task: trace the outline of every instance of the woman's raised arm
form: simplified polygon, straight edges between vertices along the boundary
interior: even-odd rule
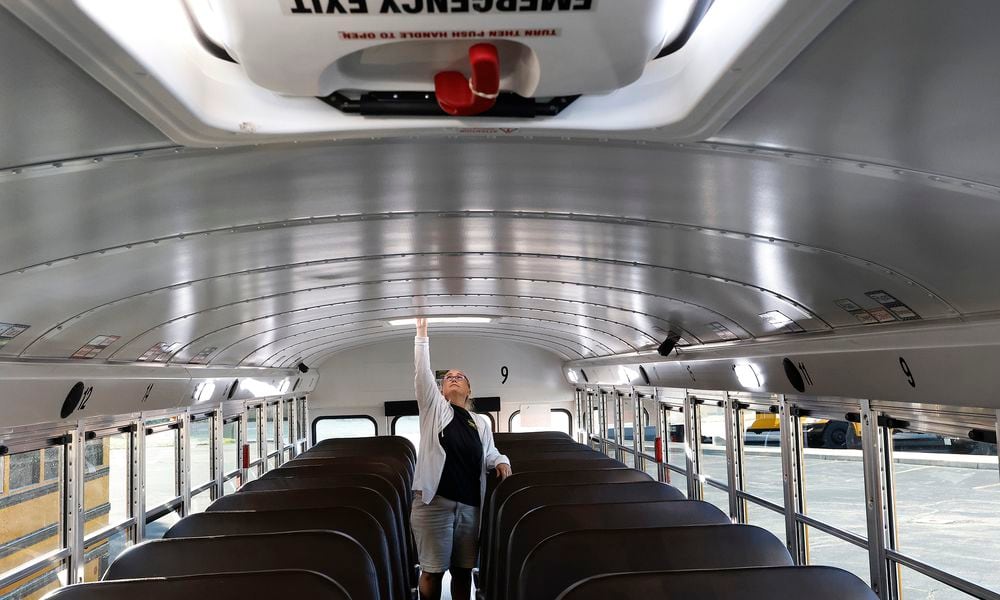
[[[429,355],[429,340],[427,336],[427,318],[416,318],[416,334],[414,350],[415,370],[415,394],[421,416],[428,414],[428,408],[434,405],[439,393],[436,384],[434,374],[431,369]]]

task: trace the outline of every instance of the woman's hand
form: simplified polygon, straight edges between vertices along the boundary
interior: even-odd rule
[[[416,320],[416,335],[422,337],[427,337],[427,319],[419,316]]]
[[[509,465],[505,463],[501,463],[496,466],[497,476],[501,481],[508,477],[513,473]]]

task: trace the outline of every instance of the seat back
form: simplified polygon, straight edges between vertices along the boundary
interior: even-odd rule
[[[313,571],[327,576],[341,585],[352,600],[380,600],[374,564],[367,552],[357,541],[343,534],[329,531],[300,531],[296,532],[254,534],[208,537],[163,539],[145,542],[126,550],[115,559],[104,576],[104,580],[111,580],[268,570],[297,569]]]
[[[496,508],[514,492],[535,485],[601,483],[618,483],[636,481],[650,481],[649,476],[639,471],[623,467],[618,469],[577,471],[567,471],[515,473],[498,484],[494,477],[487,481],[487,488],[481,520],[480,541],[482,556],[480,562],[484,564],[492,546],[490,545],[492,530],[496,522]],[[491,481],[497,489],[491,490]]]
[[[703,501],[674,500],[668,501],[545,506],[529,511],[514,526],[506,543],[501,545],[501,552],[497,564],[502,575],[497,578],[498,589],[488,597],[506,598],[507,590],[513,589],[526,558],[533,548],[549,537],[565,532],[587,529],[600,529],[655,528],[697,525],[724,525],[731,524],[730,518],[715,506]]]
[[[208,508],[208,512],[249,510],[264,511],[312,509],[347,506],[361,509],[373,516],[379,523],[388,536],[390,546],[402,547],[406,540],[406,533],[398,530],[396,516],[392,514],[391,508],[382,496],[373,490],[366,488],[339,488],[335,494],[321,489],[278,491],[242,492],[225,496],[214,501]],[[406,569],[407,583],[411,584],[412,569]]]
[[[325,477],[321,476],[309,477],[294,476],[265,478],[249,482],[240,488],[240,493],[259,491],[282,491],[316,489],[328,489],[348,487],[364,487],[376,490],[389,502],[398,531],[403,533],[404,538],[408,537],[410,504],[409,497],[404,501],[395,487],[381,476],[372,474],[338,473]],[[410,551],[410,544],[402,544],[401,559],[406,564],[414,564],[415,560]],[[297,475],[300,470],[312,469],[304,467],[289,470]]]
[[[412,443],[406,438],[401,436],[377,436],[373,437],[353,438],[333,438],[320,441],[307,451],[307,453],[315,449],[356,447],[376,449],[383,449],[402,452],[409,456],[415,464],[416,458],[416,450]]]
[[[293,459],[288,462],[307,461],[315,459],[344,458],[361,458],[370,459],[397,467],[400,473],[412,481],[415,469],[415,462],[411,462],[408,455],[396,453],[377,452],[363,448],[323,448],[319,449],[313,449]]]
[[[305,467],[330,467],[335,472],[374,473],[382,476],[391,482],[397,490],[401,497],[405,497],[411,487],[411,481],[410,476],[399,460],[389,460],[382,457],[335,457],[315,455],[310,458],[296,458],[284,464],[277,469],[266,472],[262,478],[279,477],[285,477],[290,475],[285,469],[297,469]],[[299,472],[294,472],[295,476],[299,476]]]
[[[558,596],[557,600],[605,600],[612,598],[623,600],[679,600],[683,599],[742,600],[761,598],[773,600],[877,600],[877,596],[865,583],[852,574],[837,568],[820,566],[803,567],[777,567],[698,571],[627,573],[599,575],[580,581]]]
[[[556,534],[537,545],[525,559],[514,600],[553,600],[575,583],[596,575],[607,573],[672,570],[715,569],[770,566],[792,566],[793,562],[783,543],[766,530],[754,525],[713,525],[631,529],[579,530]]]
[[[151,600],[175,600],[180,597],[189,600],[244,600],[258,596],[285,597],[290,590],[295,590],[296,597],[330,600],[351,600],[344,588],[325,575],[305,570],[276,570],[239,573],[228,573],[114,581],[78,584],[56,590],[46,595],[43,600]]]
[[[664,501],[685,499],[680,491],[666,484],[652,481],[635,482],[556,485],[541,485],[524,488],[512,494],[502,503],[496,506],[497,514],[494,527],[490,535],[490,549],[487,559],[485,575],[488,590],[496,588],[498,574],[496,568],[501,546],[501,540],[507,540],[515,523],[529,511],[547,505],[584,504],[632,501]]]
[[[373,516],[359,509],[347,507],[301,510],[210,512],[197,513],[187,516],[171,527],[164,535],[164,539],[318,530],[341,532],[359,542],[371,556],[378,576],[380,594],[385,598],[396,598],[403,600],[406,596],[405,585],[400,576],[402,565],[397,551],[390,552],[389,543],[385,533]]]

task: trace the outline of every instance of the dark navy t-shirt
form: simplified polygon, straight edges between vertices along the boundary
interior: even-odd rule
[[[483,451],[476,421],[468,411],[455,405],[451,405],[454,412],[453,419],[439,434],[439,443],[445,451],[446,457],[436,494],[450,500],[472,506],[480,506],[480,480],[483,456]]]

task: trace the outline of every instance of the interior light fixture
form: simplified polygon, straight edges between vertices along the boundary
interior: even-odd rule
[[[428,324],[437,323],[443,323],[454,324],[458,323],[471,324],[491,323],[493,319],[488,317],[477,317],[464,316],[460,317],[427,317]],[[416,318],[409,318],[407,319],[396,319],[387,321],[390,326],[403,326],[407,325],[412,326],[416,324]]]
[[[576,384],[579,382],[579,377],[575,370],[568,370],[566,373],[568,379],[571,383]]]
[[[733,366],[733,368],[740,385],[746,388],[759,388],[763,383],[760,377],[752,365],[746,364],[738,364]]]
[[[211,382],[202,382],[197,385],[195,393],[195,398],[197,403],[207,402],[212,399],[216,388],[215,384]]]

